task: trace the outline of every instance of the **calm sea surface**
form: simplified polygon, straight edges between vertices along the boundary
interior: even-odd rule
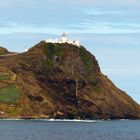
[[[140,121],[108,121],[88,122],[53,122],[37,120],[24,120],[16,121],[0,120],[0,140],[140,140]]]

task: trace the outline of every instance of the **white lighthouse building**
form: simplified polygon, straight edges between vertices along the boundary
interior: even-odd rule
[[[63,33],[61,39],[60,38],[60,43],[66,43],[67,41],[66,33]]]
[[[48,39],[44,41],[47,43],[61,43],[59,44],[65,43],[72,44],[79,47],[80,45],[80,41],[78,40],[71,40],[67,39],[67,37],[66,33],[63,33],[60,39],[55,38],[57,39]]]

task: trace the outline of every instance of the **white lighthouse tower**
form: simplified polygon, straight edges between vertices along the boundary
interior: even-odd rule
[[[60,41],[62,43],[66,43],[67,41],[66,33],[63,33],[61,38]]]

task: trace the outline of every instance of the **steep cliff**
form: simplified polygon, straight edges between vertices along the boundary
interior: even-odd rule
[[[96,58],[82,46],[78,47],[66,43],[62,44],[56,44],[46,43],[42,41],[33,47],[27,52],[13,56],[5,57],[0,59],[0,116],[3,117],[30,118],[44,118],[77,119],[140,119],[140,108],[138,104],[130,97],[123,91],[117,88],[106,76],[102,74]]]

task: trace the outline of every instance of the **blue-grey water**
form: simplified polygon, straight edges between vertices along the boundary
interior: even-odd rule
[[[0,123],[0,140],[140,140],[140,121],[107,121],[87,122],[62,122],[64,121],[56,122],[52,122],[40,120],[24,120],[16,121],[12,120],[12,121],[5,120],[1,120]]]

